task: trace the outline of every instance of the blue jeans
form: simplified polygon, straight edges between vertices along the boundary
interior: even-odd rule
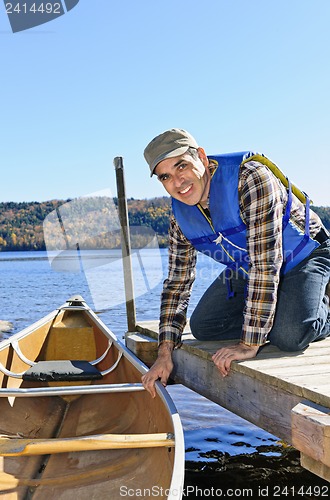
[[[272,328],[268,336],[269,342],[284,351],[295,351],[305,349],[311,342],[324,339],[330,335],[330,323],[329,298],[325,293],[326,287],[330,279],[330,239],[329,239],[313,251],[311,255],[280,279],[275,316]],[[246,280],[239,276],[233,277],[233,288],[236,296],[227,300],[227,288],[223,272],[211,285],[206,291],[195,308],[190,320],[191,331],[198,340],[223,340],[240,338],[243,319],[243,311],[245,303],[245,288]]]

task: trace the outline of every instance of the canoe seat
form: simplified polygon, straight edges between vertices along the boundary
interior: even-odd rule
[[[112,366],[101,372],[94,366],[104,360],[112,345],[111,341],[108,342],[108,346],[104,352],[99,358],[92,361],[72,360],[50,360],[37,362],[30,360],[23,354],[17,341],[13,340],[10,344],[20,359],[31,367],[26,371],[19,373],[8,370],[0,361],[0,372],[4,373],[6,376],[31,381],[89,381],[99,379],[115,370],[118,365],[123,354],[120,350],[117,359]]]
[[[27,370],[22,377],[24,381],[40,381],[44,382],[59,381],[76,381],[97,380],[102,378],[102,373],[94,366],[87,361],[81,360],[53,360],[51,361],[39,361]]]

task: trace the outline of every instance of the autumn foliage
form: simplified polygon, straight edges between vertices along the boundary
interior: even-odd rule
[[[78,200],[52,200],[44,202],[26,202],[18,203],[12,202],[0,203],[0,251],[15,251],[46,250],[43,222],[50,213],[60,213],[64,206],[74,207],[74,212],[81,212]],[[167,236],[170,211],[170,199],[166,197],[157,197],[157,198],[138,200],[132,198],[128,200],[129,223],[131,227],[151,228],[157,235],[159,246],[167,246]],[[74,232],[86,235],[86,240],[89,248],[113,248],[120,245],[120,238],[109,238],[104,221],[108,220],[107,207],[99,208],[97,201],[93,200],[94,205],[93,218],[93,223],[97,222],[97,231],[91,231],[90,212],[85,216],[73,218],[70,225],[74,226]],[[330,207],[312,207],[320,215],[326,227],[330,230]],[[75,248],[76,240],[72,237],[70,242],[70,230],[67,243],[68,248]],[[117,200],[115,197],[111,202],[113,206],[117,206]],[[146,242],[141,241],[142,246]]]
[[[15,251],[46,250],[44,235],[44,221],[49,214],[62,212],[64,206],[74,207],[72,214],[79,209],[79,202],[68,200],[54,200],[43,202],[26,202],[18,203],[12,202],[0,203],[0,251]],[[129,199],[128,204],[129,222],[131,226],[139,226],[151,228],[157,234],[159,246],[166,246],[170,209],[170,200],[166,197],[141,200]],[[88,216],[91,220],[91,202],[89,202],[87,215],[83,217],[73,217],[71,224],[75,226],[75,232],[88,236],[88,231],[98,220],[99,215],[101,221],[97,226],[97,235],[93,232],[88,238],[88,248],[100,248],[109,247],[109,237],[105,234],[106,228],[101,226],[107,218],[107,214],[98,214],[98,207],[97,200],[92,200],[96,207],[93,217],[93,224],[89,222]],[[68,231],[68,247],[74,248],[77,241],[70,241],[70,235],[73,231]],[[113,202],[117,207],[117,199],[113,198]],[[113,237],[110,244],[113,245]]]

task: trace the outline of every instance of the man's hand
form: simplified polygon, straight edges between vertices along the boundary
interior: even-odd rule
[[[174,344],[168,342],[164,342],[164,343],[160,345],[158,353],[158,358],[147,373],[141,377],[142,383],[146,390],[150,393],[153,398],[156,396],[155,383],[159,378],[161,382],[165,387],[169,377],[173,369],[172,354]]]
[[[234,360],[241,360],[253,358],[255,357],[257,353],[260,346],[251,346],[241,343],[231,346],[219,349],[212,357],[213,361],[224,378],[229,373],[230,369],[231,362]]]

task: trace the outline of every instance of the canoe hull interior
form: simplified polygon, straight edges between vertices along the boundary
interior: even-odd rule
[[[154,488],[160,498],[167,498],[165,491],[173,487],[173,477],[174,465],[182,467],[183,457],[178,457],[176,447],[156,447],[74,451],[56,454],[0,456],[0,496],[5,499],[72,499],[72,493],[76,494],[78,499],[105,498],[118,499],[128,495],[132,498],[141,498],[141,491]],[[79,438],[84,436],[112,434],[117,435],[164,433],[176,434],[175,413],[160,390],[154,400],[146,391],[96,393],[92,390],[86,394],[64,396],[58,395],[48,396],[0,397],[0,434],[7,436],[20,436],[34,440],[39,439]],[[96,365],[99,370],[103,371],[115,366],[113,370],[97,381],[71,382],[28,382],[1,373],[1,389],[23,389],[85,385],[91,389],[102,384],[140,384],[143,371],[123,346],[95,319],[95,315],[89,310],[67,308],[58,312],[53,316],[13,337],[18,343],[20,353],[33,362],[61,359],[82,359],[90,361],[100,358],[107,350],[110,340],[112,344],[103,360]],[[20,373],[29,368],[13,347],[10,340],[0,343],[0,363],[11,372]]]

